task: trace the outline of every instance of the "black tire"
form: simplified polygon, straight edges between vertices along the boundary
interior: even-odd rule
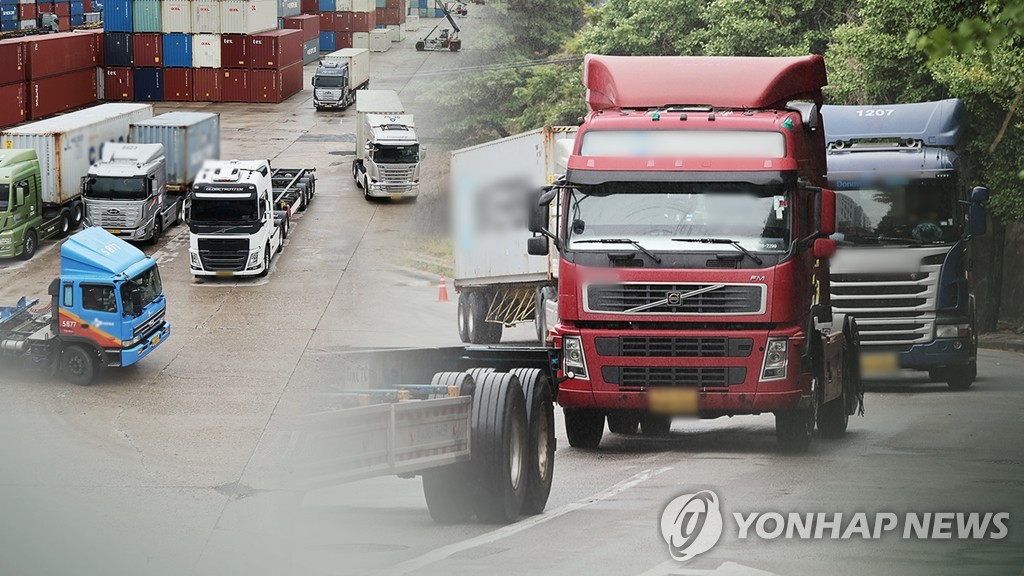
[[[82,224],[84,220],[84,215],[83,208],[81,203],[74,203],[71,208],[71,230],[75,230],[79,228]]]
[[[182,223],[183,219],[184,203],[184,199],[178,199],[176,202],[175,214],[175,218],[171,223],[170,227],[177,227]]]
[[[932,368],[928,370],[928,376],[930,382],[946,382],[945,374],[942,368]]]
[[[415,45],[415,49],[418,51],[424,51],[425,49],[425,43],[422,41],[417,41]]]
[[[792,453],[806,452],[809,447],[817,421],[818,401],[819,391],[816,377],[812,383],[811,406],[807,408],[785,411],[776,413],[776,434],[778,443],[782,451]]]
[[[844,353],[844,362],[842,392],[839,396],[821,405],[817,413],[817,429],[822,436],[828,438],[839,438],[845,435],[848,427],[849,418],[848,403],[848,396],[852,382],[853,374],[851,367],[851,355],[848,348]]]
[[[468,322],[469,307],[468,298],[468,292],[462,292],[458,294],[457,316],[458,328],[460,340],[464,343],[469,343],[470,341]]]
[[[646,436],[666,436],[671,432],[672,417],[666,415],[647,413],[643,413],[640,417],[639,421],[641,433]]]
[[[968,364],[952,366],[947,366],[944,370],[944,378],[949,388],[956,391],[963,391],[969,389],[973,384],[977,376],[977,361],[972,359]]]
[[[632,411],[618,410],[608,411],[607,418],[608,428],[612,433],[626,435],[635,435],[639,432],[640,422],[640,418],[638,414]]]
[[[470,375],[475,382],[481,382],[486,375],[496,372],[497,371],[493,368],[474,367],[469,369],[465,372]]]
[[[23,251],[20,258],[25,261],[29,260],[34,256],[38,246],[38,238],[35,230],[28,230],[23,239]]]
[[[486,319],[489,303],[485,294],[478,291],[468,292],[467,300],[468,298],[467,334],[469,338],[469,342],[475,344],[483,344],[490,343],[491,331],[487,325]]]
[[[422,476],[423,490],[429,514],[434,521],[440,524],[464,523],[471,518],[473,511],[472,489],[469,481],[471,470],[464,462],[433,469],[424,472]]]
[[[100,374],[101,368],[98,355],[94,351],[78,345],[70,345],[63,350],[60,361],[60,371],[65,380],[73,384],[81,386],[87,386],[93,383]]]
[[[522,508],[523,515],[534,515],[543,512],[549,497],[553,478],[556,445],[555,432],[553,391],[549,379],[540,369],[512,369],[510,373],[519,378],[525,397],[528,427],[527,479],[526,494]]]
[[[515,521],[521,512],[528,482],[526,449],[528,440],[528,427],[524,395],[518,378],[511,374],[491,373],[478,382],[473,399],[472,428],[473,450],[473,465],[475,480],[474,509],[480,521],[505,524]]]
[[[71,228],[71,217],[69,211],[65,210],[62,210],[59,216],[60,220],[58,227],[58,232],[54,238],[61,239],[65,238],[70,234]]]
[[[604,432],[605,418],[604,413],[598,410],[581,408],[565,408],[564,411],[566,432],[570,446],[578,448],[591,449],[598,447]]]
[[[475,387],[475,378],[473,374],[469,372],[441,372],[433,375],[430,385],[447,387],[454,386],[458,388],[460,396],[470,396],[474,393]],[[447,393],[437,393],[434,397],[447,397]]]
[[[456,52],[460,50],[461,46],[461,42],[452,42],[454,43],[450,43],[449,48],[451,52]]]
[[[256,276],[259,278],[265,278],[269,274],[271,258],[271,253],[270,246],[271,245],[267,244],[264,251],[265,252],[264,259],[264,266],[260,273]]]
[[[154,226],[151,237],[145,242],[149,245],[156,245],[159,241],[160,237],[163,232],[163,225],[162,218],[159,216],[155,217]]]

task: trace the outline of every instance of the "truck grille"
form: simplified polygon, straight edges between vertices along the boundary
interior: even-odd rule
[[[135,229],[139,224],[140,206],[120,206],[116,207],[108,205],[89,203],[88,210],[89,219],[92,225],[110,229]]]
[[[599,337],[594,340],[598,354],[602,356],[646,357],[748,357],[752,351],[754,340],[747,338],[703,337],[609,337]]]
[[[199,255],[204,269],[211,271],[242,271],[245,267],[249,252],[249,240],[244,239],[198,239],[198,245]]]
[[[716,284],[677,284],[631,283],[610,285],[590,285],[585,288],[585,309],[589,312],[599,312],[619,314],[662,315],[719,315],[758,314],[764,311],[765,287],[760,285]],[[687,297],[679,298],[702,288],[709,291]]]
[[[831,279],[832,304],[836,311],[854,316],[857,320],[862,344],[866,346],[905,349],[912,345],[931,341],[934,330],[934,303],[938,274],[938,265],[934,271],[899,273],[832,273]]]
[[[381,179],[385,181],[410,181],[414,178],[415,172],[415,166],[398,168],[394,167],[379,166],[380,169]]]
[[[146,322],[136,327],[133,332],[133,338],[142,335],[147,335],[156,328],[162,325],[166,313],[166,309],[162,310],[156,315]]]
[[[743,383],[746,376],[746,367],[669,367],[627,366],[623,367],[607,366],[602,368],[602,375],[606,383],[616,384],[624,388],[673,387],[722,388]]]

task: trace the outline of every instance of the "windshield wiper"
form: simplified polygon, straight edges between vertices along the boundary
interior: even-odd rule
[[[730,239],[720,238],[673,238],[672,241],[677,242],[689,242],[711,244],[726,244],[734,246],[738,250],[746,256],[750,258],[759,265],[763,265],[763,260],[743,247],[738,241]]]
[[[613,244],[631,244],[643,253],[649,257],[655,262],[660,264],[663,260],[661,258],[641,245],[638,241],[626,238],[607,238],[603,239],[596,239],[574,240],[575,243],[590,243]]]
[[[908,243],[918,245],[923,245],[925,242],[912,238],[895,237],[883,236],[881,235],[877,237],[877,241],[882,242],[893,242]]]

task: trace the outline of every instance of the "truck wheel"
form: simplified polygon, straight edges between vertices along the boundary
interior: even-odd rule
[[[175,217],[170,226],[172,227],[176,227],[182,223],[183,219],[184,205],[184,199],[180,199],[176,201],[175,213]]]
[[[157,216],[155,219],[154,225],[151,237],[147,240],[147,244],[151,245],[155,245],[158,243],[159,239],[163,232],[163,223],[161,217]]]
[[[457,314],[458,329],[460,340],[464,343],[470,343],[468,320],[469,313],[468,292],[461,292],[458,297]]]
[[[84,215],[83,208],[81,203],[75,203],[71,208],[71,230],[75,230],[79,228],[82,224],[84,219]]]
[[[479,367],[475,368],[470,368],[465,372],[470,375],[475,382],[479,382],[483,380],[483,378],[489,374],[497,372],[494,368],[484,368]]]
[[[55,238],[61,239],[65,238],[69,235],[71,228],[71,217],[68,210],[62,210],[59,217],[60,221],[58,227],[58,233]]]
[[[776,430],[777,440],[781,449],[786,452],[794,453],[808,451],[817,419],[818,397],[818,389],[817,378],[812,379],[811,407],[802,409],[785,411],[776,413]]]
[[[470,469],[463,463],[440,467],[425,471],[422,476],[424,495],[431,518],[439,524],[450,524],[467,522],[473,514],[473,501],[471,497],[472,492],[469,480]]]
[[[967,364],[955,366],[949,366],[944,369],[944,376],[948,387],[952,390],[961,391],[969,389],[973,384],[977,375],[977,363],[975,359]]]
[[[96,353],[77,345],[71,345],[64,349],[60,361],[60,368],[62,376],[70,383],[81,386],[87,386],[93,383],[100,372],[99,359]]]
[[[604,431],[605,417],[604,413],[594,409],[574,408],[564,408],[566,433],[571,447],[591,449],[597,448],[600,443]]]
[[[671,430],[672,418],[669,416],[647,413],[641,415],[639,422],[642,434],[646,436],[667,436]]]
[[[456,52],[460,50],[461,46],[461,42],[454,42],[449,45],[450,52]]]
[[[442,372],[434,374],[431,381],[431,385],[435,386],[456,387],[459,392],[459,396],[470,396],[474,393],[476,382],[474,375],[469,372]],[[448,397],[447,391],[445,393],[433,397]]]
[[[264,251],[264,258],[263,269],[258,273],[257,277],[262,278],[266,277],[269,273],[270,266],[271,260],[271,253],[270,246],[271,245],[267,244]]]
[[[848,397],[854,376],[851,363],[855,361],[848,345],[844,350],[842,391],[841,395],[821,405],[817,415],[817,427],[820,434],[828,438],[840,438],[846,434],[849,420]]]
[[[477,386],[473,399],[472,425],[473,455],[472,463],[476,474],[474,506],[478,519],[484,522],[509,523],[517,519],[521,511],[526,493],[528,427],[526,417],[526,406],[522,389],[518,378],[511,374],[492,373],[483,377]]]
[[[626,435],[634,435],[639,432],[640,420],[639,416],[633,412],[621,410],[612,410],[607,415],[608,428],[612,433]]]
[[[477,291],[473,291],[468,294],[468,303],[467,332],[470,342],[474,344],[482,344],[491,343],[493,338],[493,330],[486,321],[489,304],[488,300],[484,293]]]
[[[31,259],[35,254],[37,247],[37,235],[35,230],[29,230],[25,235],[23,241],[23,251],[20,257],[21,259],[26,261]]]
[[[518,377],[524,392],[529,433],[528,437],[526,491],[522,511],[526,515],[534,515],[543,512],[549,497],[552,483],[556,443],[554,432],[553,393],[549,379],[540,369],[512,369],[509,373]]]
[[[417,41],[415,45],[415,49],[418,51],[424,51],[425,49],[425,43],[422,41]]]

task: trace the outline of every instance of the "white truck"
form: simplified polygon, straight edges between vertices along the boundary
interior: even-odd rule
[[[327,108],[344,110],[356,102],[356,91],[368,89],[369,85],[369,50],[362,48],[346,48],[322,56],[318,67],[311,81],[314,91],[313,105],[317,111]]]
[[[527,243],[531,236],[527,226],[527,204],[537,198],[537,191],[564,174],[576,133],[576,127],[547,127],[453,152],[451,159],[451,198],[453,229],[454,285],[458,293],[458,323],[460,338],[466,343],[483,344],[500,342],[503,328],[534,320],[539,341],[546,343],[549,329],[557,318],[557,252],[552,250],[547,258],[528,256]],[[558,222],[558,207],[550,212],[553,223]]]
[[[363,189],[365,198],[390,198],[394,200],[417,197],[419,193],[420,166],[421,154],[412,114],[406,114],[396,92],[387,90],[359,90],[356,99],[356,158],[353,162],[352,173],[357,185]]]

